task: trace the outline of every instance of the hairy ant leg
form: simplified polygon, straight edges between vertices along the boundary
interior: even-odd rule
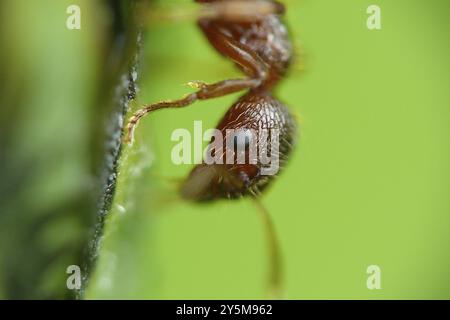
[[[212,84],[200,84],[196,83],[195,85],[202,88],[198,91],[187,95],[181,99],[170,101],[164,101],[148,105],[145,106],[136,112],[134,114],[130,119],[127,128],[127,134],[126,132],[125,142],[132,144],[134,137],[134,131],[137,125],[142,118],[149,113],[160,109],[171,108],[180,108],[188,106],[198,100],[204,100],[223,96],[250,88],[259,86],[260,81],[253,79],[231,79]]]

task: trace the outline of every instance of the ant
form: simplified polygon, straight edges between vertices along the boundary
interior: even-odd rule
[[[273,89],[286,74],[292,61],[293,49],[287,29],[280,18],[285,12],[285,5],[273,0],[195,0],[204,10],[196,22],[211,45],[222,55],[232,60],[247,77],[240,79],[230,79],[211,84],[191,81],[190,85],[198,90],[178,100],[160,102],[144,106],[131,117],[128,124],[125,139],[131,145],[136,126],[145,115],[159,109],[180,108],[188,106],[197,101],[215,98],[245,90],[248,90],[225,114],[216,128],[226,136],[227,129],[239,130],[237,135],[246,134],[244,130],[251,129],[259,133],[264,130],[278,129],[279,135],[278,155],[280,168],[286,162],[295,142],[297,125],[294,118],[286,107],[272,95]],[[181,186],[181,194],[183,198],[195,201],[210,201],[222,198],[234,199],[249,195],[255,200],[275,176],[262,175],[261,171],[264,166],[261,162],[238,164],[208,164],[204,162],[195,167]],[[279,251],[274,228],[269,215],[260,202],[256,201],[263,218],[269,243],[270,265],[269,283],[273,294],[279,292],[281,284]],[[219,148],[224,155],[227,150],[227,143],[224,148]],[[248,153],[248,145],[246,141],[245,152]],[[255,139],[256,146],[262,141]]]

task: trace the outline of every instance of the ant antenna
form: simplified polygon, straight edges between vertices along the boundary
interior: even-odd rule
[[[254,196],[252,198],[253,202],[256,207],[260,217],[264,225],[264,231],[267,243],[268,255],[269,266],[268,277],[268,294],[270,299],[279,299],[282,294],[282,267],[280,247],[278,241],[274,224],[270,215],[268,211],[262,203],[260,199]]]

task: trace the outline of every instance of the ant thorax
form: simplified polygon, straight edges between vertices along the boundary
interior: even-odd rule
[[[260,77],[265,82],[270,83],[270,87],[275,85],[286,73],[290,65],[292,59],[293,49],[289,35],[286,27],[279,16],[275,15],[269,15],[255,21],[233,22],[216,19],[203,18],[198,21],[199,26],[213,47],[221,54],[234,60],[233,54],[236,52],[229,52],[228,44],[224,44],[221,38],[226,37],[249,49],[251,53],[246,53],[254,56],[249,59],[255,59],[260,65],[255,75],[255,66],[250,67],[238,61],[236,64],[241,68],[243,72],[250,76]]]

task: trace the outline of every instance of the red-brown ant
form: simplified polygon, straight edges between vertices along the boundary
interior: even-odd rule
[[[125,139],[131,144],[136,124],[148,113],[165,108],[179,108],[188,106],[196,101],[214,98],[244,90],[249,90],[227,112],[217,126],[226,138],[226,129],[251,129],[259,133],[264,130],[278,129],[279,133],[279,162],[280,168],[286,162],[296,137],[296,122],[286,107],[271,94],[273,88],[285,75],[291,63],[293,52],[292,45],[286,28],[280,18],[286,9],[281,3],[271,0],[194,0],[203,6],[204,13],[198,20],[198,25],[212,46],[221,54],[230,59],[248,76],[242,79],[231,79],[211,84],[197,82],[192,84],[199,90],[178,100],[159,102],[145,106],[134,114],[129,121]],[[196,201],[203,201],[221,198],[239,198],[245,195],[252,195],[255,199],[265,187],[273,180],[273,176],[260,174],[263,164],[258,161],[257,163],[233,164],[200,164],[193,169],[181,187],[181,194],[183,198]],[[270,248],[271,262],[270,283],[273,290],[278,290],[280,285],[279,254],[274,229],[268,214],[258,201],[266,225]],[[227,143],[221,151],[226,154]],[[258,137],[256,144],[261,142]]]

